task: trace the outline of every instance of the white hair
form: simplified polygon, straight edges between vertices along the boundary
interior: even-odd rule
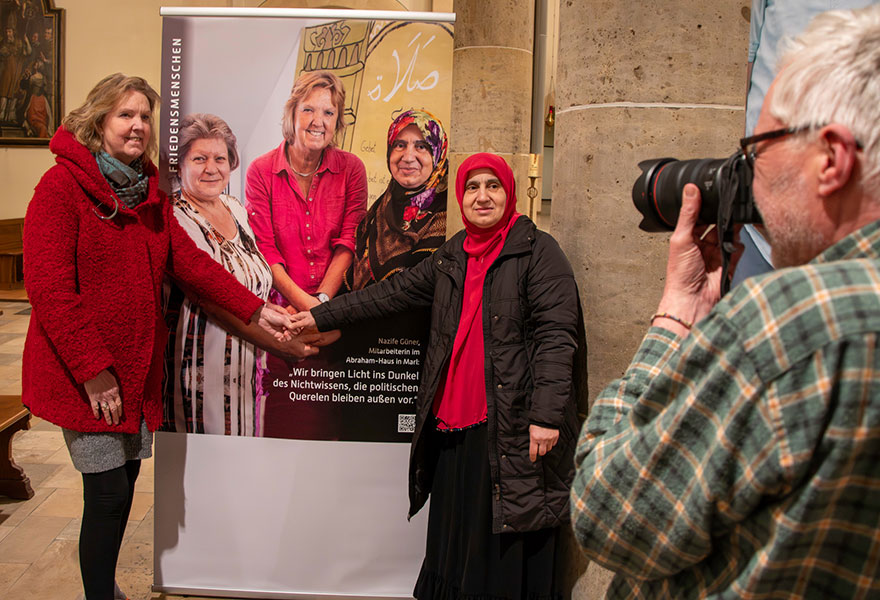
[[[831,123],[838,123],[847,127],[862,146],[864,155],[862,185],[874,195],[880,187],[880,5],[874,5],[864,9],[851,11],[829,11],[814,18],[806,31],[792,41],[779,62],[780,69],[774,83],[774,90],[768,109],[772,116],[789,126],[818,128]]]

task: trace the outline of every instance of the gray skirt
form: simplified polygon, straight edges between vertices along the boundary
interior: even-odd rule
[[[136,434],[104,432],[92,432],[86,433],[62,428],[64,439],[67,445],[74,467],[82,473],[97,473],[111,470],[123,466],[127,461],[150,458],[152,454],[153,433],[149,431],[144,420],[142,418],[140,431]]]

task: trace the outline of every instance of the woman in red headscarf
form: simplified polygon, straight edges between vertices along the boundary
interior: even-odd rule
[[[573,473],[573,454],[578,428],[573,378],[575,356],[584,357],[581,308],[571,266],[554,239],[517,211],[512,169],[499,156],[483,153],[465,159],[458,171],[455,189],[465,228],[417,266],[360,291],[346,294],[293,317],[298,326],[328,331],[359,321],[426,306],[432,306],[430,337],[422,369],[409,471],[410,517],[431,497],[426,556],[413,594],[420,600],[468,598],[539,599],[562,598],[554,567],[558,526],[568,521],[568,495]]]

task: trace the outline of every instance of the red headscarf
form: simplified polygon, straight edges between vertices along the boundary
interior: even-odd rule
[[[478,153],[467,158],[458,169],[456,181],[456,195],[458,203],[462,209],[465,186],[471,173],[477,169],[488,168],[496,175],[507,195],[504,211],[499,222],[488,228],[481,228],[469,222],[461,210],[467,236],[464,242],[464,249],[468,256],[461,315],[445,380],[441,384],[435,396],[433,408],[440,429],[454,429],[466,427],[484,421],[487,417],[486,386],[484,365],[485,361],[482,319],[483,290],[486,273],[501,251],[507,236],[517,218],[514,174],[503,158],[489,153]]]

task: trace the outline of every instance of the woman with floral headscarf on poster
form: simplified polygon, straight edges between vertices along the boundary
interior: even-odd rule
[[[574,379],[586,373],[584,332],[579,297],[571,266],[556,241],[516,209],[514,175],[508,164],[498,155],[480,153],[467,158],[458,169],[455,189],[465,227],[430,256],[397,275],[294,315],[295,328],[324,331],[421,307],[431,307],[430,332],[415,405],[415,422],[409,468],[410,517],[430,499],[426,553],[413,595],[419,600],[500,599],[515,600],[556,600],[562,597],[556,566],[559,527],[569,520],[569,489],[573,476],[573,453],[577,436],[576,395],[587,387]]]
[[[388,130],[386,160],[392,178],[385,191],[370,207],[357,229],[355,258],[345,275],[345,286],[350,290],[360,289],[416,264],[444,243],[446,231],[447,173],[447,137],[439,120],[428,112],[412,109],[404,112],[395,118]]]

